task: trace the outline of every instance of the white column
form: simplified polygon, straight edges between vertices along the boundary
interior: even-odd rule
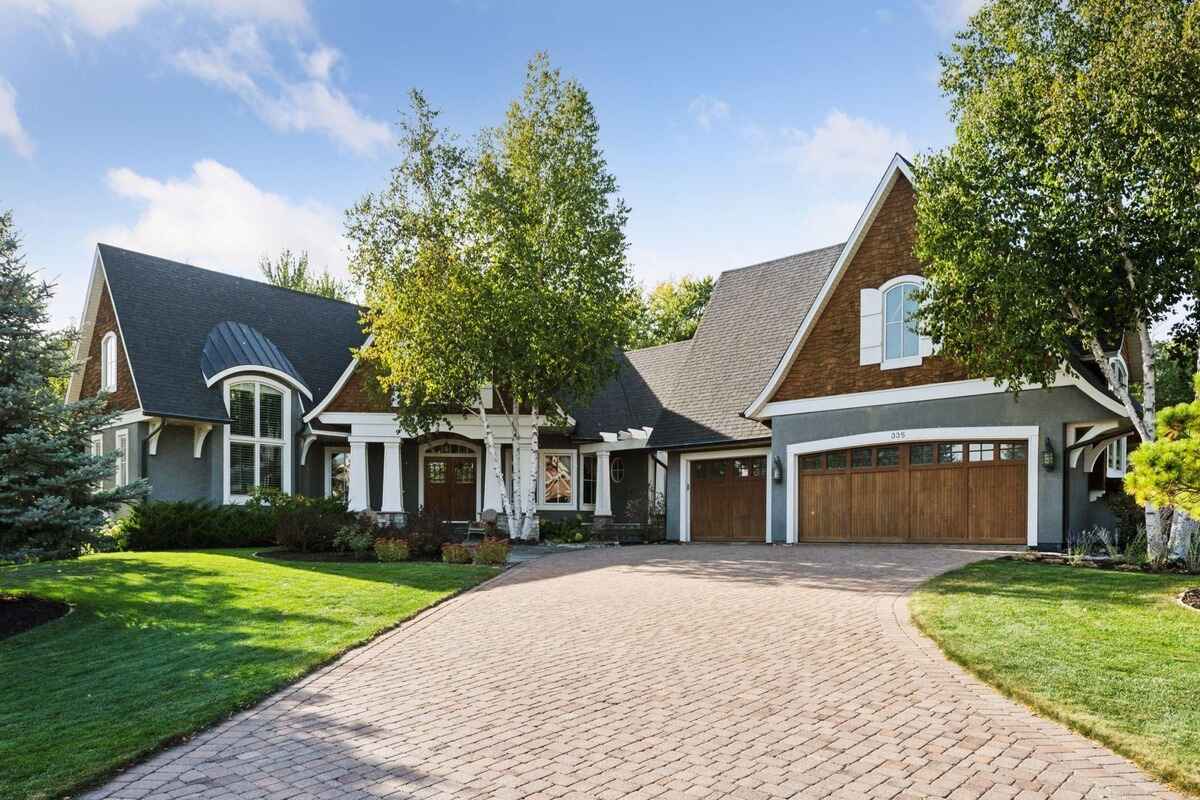
[[[369,493],[367,451],[367,443],[363,441],[350,441],[350,452],[348,468],[350,485],[348,495],[348,509],[355,512],[369,510]]]
[[[381,509],[382,513],[398,513],[404,511],[402,484],[401,441],[389,441],[384,443],[383,483]]]
[[[496,476],[500,466],[500,454],[498,445],[486,446],[482,478],[484,482],[483,503],[483,510],[490,509],[496,511],[499,515],[503,515],[503,510],[501,497],[502,489]]]
[[[609,451],[601,450],[596,453],[597,459],[597,469],[596,502],[593,516],[600,517],[612,517],[611,503]]]

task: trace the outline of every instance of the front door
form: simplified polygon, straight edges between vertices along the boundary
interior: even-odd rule
[[[474,458],[426,457],[424,464],[424,511],[438,518],[453,521],[470,521],[475,519],[476,497],[476,463]]]

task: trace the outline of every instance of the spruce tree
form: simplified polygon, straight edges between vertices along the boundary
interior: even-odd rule
[[[54,291],[26,265],[10,211],[0,215],[0,556],[73,557],[92,541],[112,511],[145,495],[146,482],[137,481],[107,490],[97,489],[102,480],[115,474],[116,452],[93,457],[90,451],[91,437],[115,418],[103,395],[65,404],[53,387],[68,377],[75,367],[59,333],[48,332],[47,304]]]

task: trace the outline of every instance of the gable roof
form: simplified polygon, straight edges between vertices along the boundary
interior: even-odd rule
[[[313,402],[321,402],[351,359],[350,350],[363,342],[358,306],[103,244],[97,246],[98,265],[104,272],[121,328],[131,369],[135,376],[144,414],[158,416],[223,422],[228,420],[220,390],[206,385],[202,354],[210,333],[221,323],[242,323],[270,342],[294,372],[294,376],[311,392]]]
[[[780,356],[845,246],[839,244],[722,273],[648,444],[657,448],[732,442],[770,436],[769,427],[740,415],[771,374]]]
[[[897,153],[891,161],[843,248],[829,271],[814,300],[809,304],[801,322],[774,368],[759,386],[759,390],[748,398],[744,411],[746,417],[757,417],[777,390],[789,371],[806,338],[812,329],[841,278],[866,236],[880,208],[898,179],[902,176],[914,183],[911,163]]]
[[[601,432],[618,433],[625,430],[654,426],[659,417],[668,393],[685,361],[691,345],[690,340],[619,353],[618,372],[589,403],[570,408],[570,414],[576,421],[574,435],[581,439],[600,439]]]

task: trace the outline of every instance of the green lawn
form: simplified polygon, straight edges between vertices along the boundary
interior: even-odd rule
[[[916,594],[911,605],[915,623],[940,645],[948,656],[1003,692],[1105,744],[1162,778],[1193,792],[1200,790],[1200,612],[1181,607],[1174,598],[1185,588],[1200,585],[1200,577],[1114,572],[1011,561],[995,561],[976,564],[931,580]]]
[[[93,781],[170,741],[208,725],[288,684],[336,655],[447,596],[496,574],[493,568],[422,563],[312,563],[269,561],[253,558],[252,551],[121,553],[21,567],[0,567],[0,592],[27,592],[73,603],[73,614],[0,642],[0,799],[58,797],[68,790]]]

